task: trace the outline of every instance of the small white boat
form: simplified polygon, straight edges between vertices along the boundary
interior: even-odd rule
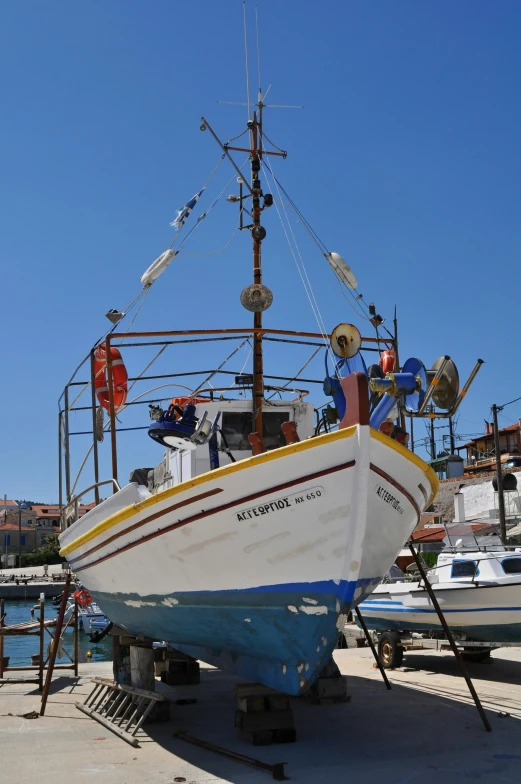
[[[427,575],[448,625],[456,636],[463,639],[487,642],[521,642],[521,549],[487,551],[477,550],[445,552],[440,554],[437,565]],[[396,582],[383,583],[376,588],[372,595],[361,603],[360,610],[369,629],[382,631],[442,633],[442,627],[435,609],[422,581],[407,582],[403,579]]]
[[[86,606],[78,605],[78,627],[80,631],[86,631],[90,629],[92,623],[100,621],[104,625],[108,624],[109,620],[96,602],[92,602]],[[65,622],[67,622],[74,610],[75,604],[73,600],[69,599],[67,605],[65,613]],[[72,623],[68,628],[72,629]]]

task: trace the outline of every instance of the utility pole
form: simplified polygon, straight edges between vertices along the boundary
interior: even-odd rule
[[[496,462],[498,497],[498,501],[500,528],[500,537],[503,545],[507,545],[506,530],[506,523],[503,484],[503,480],[500,449],[498,421],[498,410],[502,410],[494,403],[492,409],[494,428],[494,437]]]
[[[455,452],[455,442],[454,437],[453,426],[452,417],[449,417],[449,424],[450,446],[450,453],[452,456]]]
[[[435,436],[434,433],[434,406],[431,404],[429,408],[430,414],[430,442],[431,460],[435,460],[436,458]]]

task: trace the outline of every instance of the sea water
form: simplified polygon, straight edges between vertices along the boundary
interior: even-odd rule
[[[17,637],[4,637],[4,656],[10,656],[9,666],[20,666],[31,665],[31,655],[38,654],[40,641],[39,636],[19,636]],[[96,661],[110,661],[112,657],[112,639],[110,634],[98,643],[91,642],[88,633],[79,631],[78,635],[79,639],[79,662]],[[5,625],[10,625],[35,620],[39,615],[39,600],[5,600]],[[65,650],[73,657],[74,637],[72,628],[64,633],[63,637]],[[54,606],[51,600],[46,600],[45,605],[45,620],[54,619],[58,616],[59,607]],[[47,657],[47,648],[51,639],[50,635],[45,631],[45,653]],[[57,659],[57,664],[66,664],[71,663],[65,654],[61,659]],[[31,615],[31,607],[38,605],[33,617]],[[54,628],[49,629],[54,635]],[[87,656],[90,651],[91,656]]]

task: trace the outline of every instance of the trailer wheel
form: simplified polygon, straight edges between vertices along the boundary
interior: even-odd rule
[[[483,662],[489,660],[491,656],[491,648],[477,648],[475,649],[467,649],[462,655],[463,659],[468,660],[466,661]]]
[[[400,636],[395,632],[384,632],[379,636],[378,643],[378,655],[381,663],[384,668],[396,668],[401,666],[403,659],[403,649],[400,644]]]

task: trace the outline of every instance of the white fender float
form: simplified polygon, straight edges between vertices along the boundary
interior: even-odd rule
[[[337,252],[330,252],[324,255],[340,280],[350,289],[356,289],[358,285],[357,279],[349,266],[343,258]]]
[[[160,255],[149,267],[141,277],[141,283],[145,286],[151,285],[162,273],[168,266],[175,257],[176,253],[173,249],[169,249]]]

